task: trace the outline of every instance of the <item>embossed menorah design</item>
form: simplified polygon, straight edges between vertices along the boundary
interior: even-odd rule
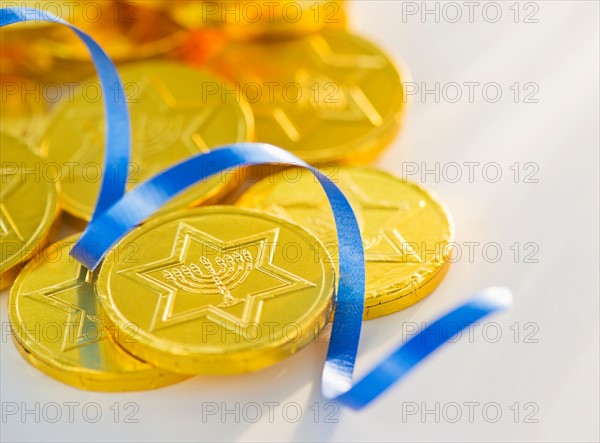
[[[162,270],[165,278],[179,288],[193,293],[204,294],[215,294],[215,286],[223,298],[218,307],[229,307],[245,301],[233,297],[230,291],[242,284],[247,278],[254,267],[253,258],[249,251],[243,250],[241,254],[237,252],[223,257],[218,257],[214,260],[218,268],[217,270],[206,256],[201,256],[199,260],[206,272],[202,271],[198,265],[194,263],[189,266],[185,265],[169,270]]]

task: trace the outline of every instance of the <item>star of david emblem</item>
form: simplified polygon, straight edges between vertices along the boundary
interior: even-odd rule
[[[159,296],[149,330],[154,331],[205,318],[233,331],[239,332],[241,326],[260,322],[263,306],[271,299],[314,286],[314,284],[275,265],[273,259],[278,243],[279,228],[226,242],[184,223],[179,223],[170,256],[157,261],[123,270],[118,272],[146,287],[150,286]]]
[[[384,262],[423,263],[422,259],[414,248],[404,237],[397,227],[407,222],[414,214],[409,203],[405,201],[377,201],[373,199],[346,173],[341,173],[339,186],[343,189],[352,206],[356,211],[361,230],[365,252],[365,261],[370,262]],[[335,233],[335,225],[333,220],[323,220],[323,208],[327,203],[316,206],[314,202],[301,201],[296,203],[282,205],[278,204],[269,205],[266,209],[285,219],[299,221],[310,226],[320,240],[327,243]]]
[[[7,239],[5,238],[13,235],[20,241],[25,241],[23,236],[20,232],[14,220],[5,205],[5,199],[19,186],[19,178],[17,172],[9,173],[5,172],[3,168],[0,172],[0,182],[2,183],[2,187],[0,191],[0,238]]]
[[[370,262],[390,262],[413,263],[423,263],[422,259],[414,248],[405,238],[397,227],[407,223],[408,219],[416,215],[409,202],[405,201],[375,201],[357,184],[345,173],[343,176],[344,186],[348,193],[353,196],[353,201],[358,205],[357,212],[364,214],[365,218],[369,220],[362,234],[365,253],[365,261]]]
[[[100,319],[97,315],[96,299],[92,283],[92,273],[78,263],[75,276],[63,282],[22,295],[51,309],[56,309],[66,314],[65,327],[62,331],[64,335],[61,346],[61,353],[74,349],[97,343],[106,338]]]
[[[209,145],[202,135],[204,129],[222,108],[213,106],[199,100],[177,100],[160,78],[149,73],[134,84],[138,88],[130,98],[132,113],[132,144],[134,148],[132,154],[133,162],[140,166],[140,174],[136,181],[141,181],[164,168],[164,155],[168,150],[170,158],[183,157],[209,151]],[[102,108],[95,106],[84,110],[72,109],[69,113],[67,120],[75,123],[76,131],[83,134],[83,144],[72,156],[71,161],[81,164],[100,163],[102,158],[102,137],[104,133]],[[129,88],[126,82],[125,87],[127,95]]]
[[[335,53],[322,35],[314,35],[309,39],[310,55],[317,67],[324,67],[321,71],[325,72],[331,68],[344,69],[346,73],[344,77],[334,81],[321,74],[302,69],[295,73],[295,82],[301,86],[302,98],[312,97],[297,103],[287,103],[283,101],[278,104],[270,103],[263,105],[259,102],[252,106],[255,116],[275,121],[291,142],[298,142],[302,135],[306,135],[324,121],[341,121],[364,122],[376,127],[383,123],[383,118],[358,84],[371,74],[373,70],[385,66],[387,62],[383,56],[366,54],[362,55],[353,54]],[[260,81],[260,76],[248,65],[247,70],[251,79]],[[318,99],[314,100],[315,86],[320,88]],[[297,112],[301,108],[308,108],[303,112]],[[312,106],[300,106],[311,102]],[[326,104],[326,98],[331,100]]]

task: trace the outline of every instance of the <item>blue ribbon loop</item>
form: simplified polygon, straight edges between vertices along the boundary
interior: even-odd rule
[[[130,122],[122,86],[113,64],[99,46],[86,34],[55,16],[51,16],[44,21],[55,21],[69,26],[79,35],[89,48],[104,90],[109,85],[118,85],[119,99],[114,102],[104,101],[107,131],[105,158],[105,172],[94,216],[72,251],[72,255],[89,269],[95,269],[112,246],[129,231],[149,217],[170,200],[196,183],[227,170],[237,167],[270,163],[299,166],[313,173],[324,189],[332,209],[337,230],[339,253],[339,273],[335,312],[328,351],[322,377],[322,394],[329,399],[334,399],[354,409],[360,409],[368,404],[405,375],[433,352],[465,328],[489,314],[502,310],[510,304],[512,295],[505,288],[489,288],[475,294],[473,298],[437,320],[379,363],[363,378],[353,385],[353,375],[359,342],[364,308],[365,270],[363,245],[358,225],[353,211],[343,193],[329,178],[288,152],[271,145],[259,143],[244,143],[227,146],[192,157],[165,170],[125,193],[126,169],[130,155]],[[44,12],[22,7],[20,12],[10,9],[0,9],[0,26],[23,21],[39,19]],[[454,330],[452,335],[440,336],[430,331]]]
[[[103,256],[119,239],[179,193],[208,177],[235,167],[272,163],[292,165],[307,169],[315,175],[326,193],[335,219],[339,249],[339,274],[335,313],[331,333],[331,337],[322,377],[322,394],[329,399],[334,399],[356,410],[364,407],[405,375],[439,347],[453,338],[458,332],[489,314],[503,309],[510,304],[511,293],[503,288],[489,288],[478,293],[469,301],[437,320],[381,362],[354,386],[352,382],[360,335],[364,306],[365,271],[363,245],[357,221],[347,199],[335,184],[326,176],[286,151],[272,145],[256,143],[241,143],[224,147],[192,157],[156,175],[130,191],[108,210],[90,223],[78,242],[72,249],[72,255],[90,269],[94,269],[101,261]],[[442,336],[430,332],[451,330],[453,334]]]

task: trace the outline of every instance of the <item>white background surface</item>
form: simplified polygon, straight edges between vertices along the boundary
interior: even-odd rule
[[[599,441],[599,392],[598,179],[599,175],[598,2],[538,1],[537,23],[513,23],[512,2],[501,2],[502,18],[497,24],[486,21],[478,7],[470,24],[465,4],[458,1],[464,17],[457,23],[410,15],[403,24],[401,1],[369,1],[350,5],[351,26],[386,48],[396,58],[402,57],[411,69],[413,80],[430,88],[452,82],[499,83],[503,95],[498,103],[488,103],[477,88],[473,103],[465,96],[457,103],[416,96],[402,134],[378,162],[381,166],[400,174],[409,162],[432,169],[438,161],[442,172],[448,162],[498,163],[503,175],[497,183],[489,183],[477,168],[471,184],[464,166],[462,179],[453,184],[454,172],[446,167],[447,175],[409,176],[437,192],[452,210],[463,255],[436,292],[413,308],[364,324],[359,371],[363,371],[400,340],[410,322],[427,322],[479,288],[492,285],[506,285],[514,291],[515,305],[510,311],[489,320],[497,323],[445,348],[367,409],[359,412],[342,409],[331,415],[339,423],[324,423],[325,402],[320,396],[318,383],[327,345],[315,344],[274,367],[255,374],[232,377],[196,378],[162,390],[130,394],[100,394],[75,390],[41,374],[20,359],[7,333],[6,292],[1,295],[1,400],[30,408],[50,402],[77,402],[73,424],[68,424],[67,407],[59,423],[35,422],[35,415],[7,417],[1,423],[1,441],[131,441],[278,440],[525,441],[572,440]],[[202,417],[202,408],[214,401],[220,409],[238,407],[253,416],[252,401],[262,406],[263,417],[258,423],[248,423],[242,413]],[[538,103],[515,103],[510,86],[517,82],[539,84]],[[127,402],[138,403],[137,423],[115,423],[111,406],[117,401],[122,409]],[[537,164],[536,183],[514,182],[514,171],[508,168],[516,162]],[[86,423],[80,409],[92,401],[100,405],[103,415],[98,424]],[[482,246],[495,241],[502,248],[502,257],[495,263],[482,253]],[[537,263],[525,263],[523,245],[529,241],[538,245]],[[284,419],[283,406],[294,401],[303,409],[302,419],[292,424],[293,405]],[[480,242],[471,261],[467,256],[466,242]],[[264,402],[278,402],[272,421]],[[517,241],[521,246],[517,264],[511,246]],[[536,423],[524,423],[526,414],[535,410]],[[535,332],[537,343],[526,343],[525,334]],[[317,401],[321,413],[316,424],[313,405]],[[477,402],[471,421],[467,402]],[[440,413],[422,415],[423,409],[435,410],[437,402]],[[515,424],[514,403],[519,403],[520,415]],[[458,403],[462,417],[452,424]],[[494,344],[492,340],[498,328],[503,336]],[[498,422],[490,423],[499,408],[502,414]],[[419,408],[417,415],[406,415],[413,406]],[[515,344],[516,323],[521,333]]]

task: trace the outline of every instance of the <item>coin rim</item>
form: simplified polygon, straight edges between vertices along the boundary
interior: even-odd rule
[[[13,343],[18,352],[25,361],[35,368],[49,377],[67,385],[80,389],[98,392],[129,392],[151,390],[169,386],[186,380],[190,377],[184,375],[171,373],[164,371],[152,374],[153,371],[145,371],[143,377],[121,378],[117,381],[113,379],[96,377],[86,371],[79,373],[73,371],[72,367],[51,364],[38,357],[28,349],[13,335]]]
[[[407,292],[401,288],[396,288],[396,285],[389,285],[384,288],[365,292],[365,307],[375,308],[379,305],[397,303],[398,309],[391,310],[392,304],[388,313],[396,312],[409,307],[420,301],[432,292],[442,281],[450,267],[450,260],[451,250],[448,250],[446,255],[442,256],[439,266],[434,270],[426,274],[420,280],[419,284],[415,290]],[[429,190],[417,183],[402,179],[387,171],[383,171],[368,167],[363,167],[353,166],[349,168],[364,169],[370,169],[397,181],[401,181],[405,185],[409,185],[428,197],[428,199],[436,205],[439,212],[446,220],[448,231],[448,239],[447,244],[454,242],[455,236],[455,229],[454,220],[449,209],[438,196],[435,192]],[[414,301],[408,303],[404,303],[406,297],[414,297]],[[382,315],[369,315],[368,319],[380,317]]]

